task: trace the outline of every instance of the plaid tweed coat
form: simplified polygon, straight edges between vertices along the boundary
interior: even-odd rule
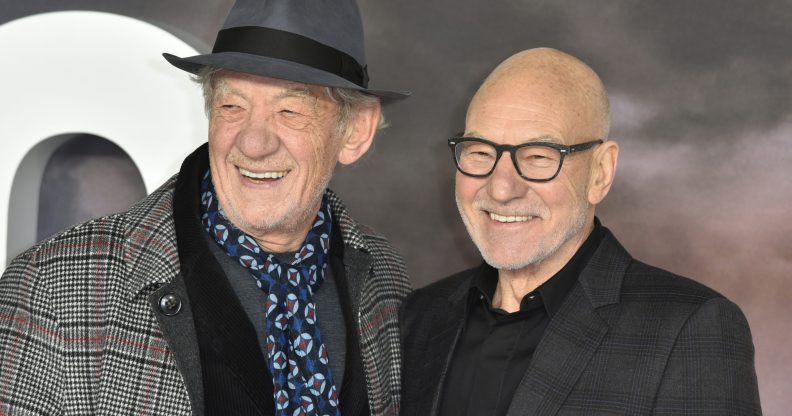
[[[179,276],[180,268],[172,208],[175,177],[126,212],[92,220],[61,233],[31,248],[13,260],[0,280],[0,415],[190,415],[193,407],[186,384],[197,376],[187,374],[198,357],[176,357],[164,333],[163,318],[158,309],[160,289],[171,284]],[[357,297],[358,331],[371,415],[396,415],[399,411],[400,387],[400,347],[397,317],[401,300],[410,290],[403,262],[385,240],[362,229],[350,217],[339,199],[331,193],[330,203],[345,245],[368,258],[367,267],[345,271]],[[176,342],[191,342],[177,337]]]
[[[549,324],[515,393],[508,411],[507,416],[530,415],[761,415],[754,365],[754,350],[748,325],[738,307],[717,293],[693,281],[647,265],[633,259],[608,230],[599,247]],[[463,328],[472,270],[467,270],[415,291],[402,305],[404,357],[402,403],[402,414],[406,416],[436,415],[444,383],[444,376],[453,355],[453,348]]]

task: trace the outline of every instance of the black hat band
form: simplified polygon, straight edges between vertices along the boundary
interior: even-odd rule
[[[295,62],[337,75],[363,88],[368,88],[368,75],[366,67],[361,66],[353,57],[346,53],[301,35],[270,28],[251,26],[224,29],[219,32],[212,53],[231,52],[245,53]]]

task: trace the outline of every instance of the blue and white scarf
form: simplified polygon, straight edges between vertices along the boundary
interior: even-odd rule
[[[233,225],[225,216],[216,197],[209,171],[202,180],[201,193],[202,221],[205,229],[228,254],[251,272],[261,290],[269,295],[265,305],[268,364],[273,379],[276,416],[327,415],[340,416],[338,394],[328,363],[327,351],[320,337],[320,331],[316,323],[315,307],[312,297],[323,281],[328,262],[328,251],[332,221],[327,195],[323,197],[322,204],[313,225],[291,263],[285,264],[277,259],[273,254],[264,252],[254,239]]]

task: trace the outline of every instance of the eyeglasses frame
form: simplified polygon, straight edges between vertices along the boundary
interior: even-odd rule
[[[565,157],[569,154],[589,149],[605,141],[599,139],[573,145],[565,145],[548,142],[528,142],[516,145],[502,144],[498,144],[482,138],[476,137],[467,137],[460,134],[447,140],[456,167],[459,172],[467,176],[472,177],[481,178],[490,176],[495,169],[503,153],[508,151],[514,167],[519,176],[525,180],[532,182],[549,182],[556,178],[562,168]],[[530,146],[541,146],[551,148],[557,150],[561,154],[557,170],[550,178],[544,179],[534,179],[524,176],[519,167],[516,158],[516,152],[521,148]],[[455,150],[456,144],[471,141],[483,143],[492,146],[496,151],[496,159],[490,171],[484,174],[471,174],[463,171],[459,165]]]

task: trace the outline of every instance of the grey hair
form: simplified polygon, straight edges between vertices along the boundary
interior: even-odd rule
[[[340,136],[346,133],[350,123],[353,117],[359,109],[375,105],[379,103],[379,98],[354,89],[333,87],[325,87],[325,91],[330,100],[338,104],[338,118],[336,134]],[[208,118],[211,114],[216,91],[213,81],[214,74],[218,72],[220,68],[206,66],[191,78],[201,86],[204,100],[204,109]],[[387,127],[387,123],[382,112],[380,114],[377,126],[377,130]]]

